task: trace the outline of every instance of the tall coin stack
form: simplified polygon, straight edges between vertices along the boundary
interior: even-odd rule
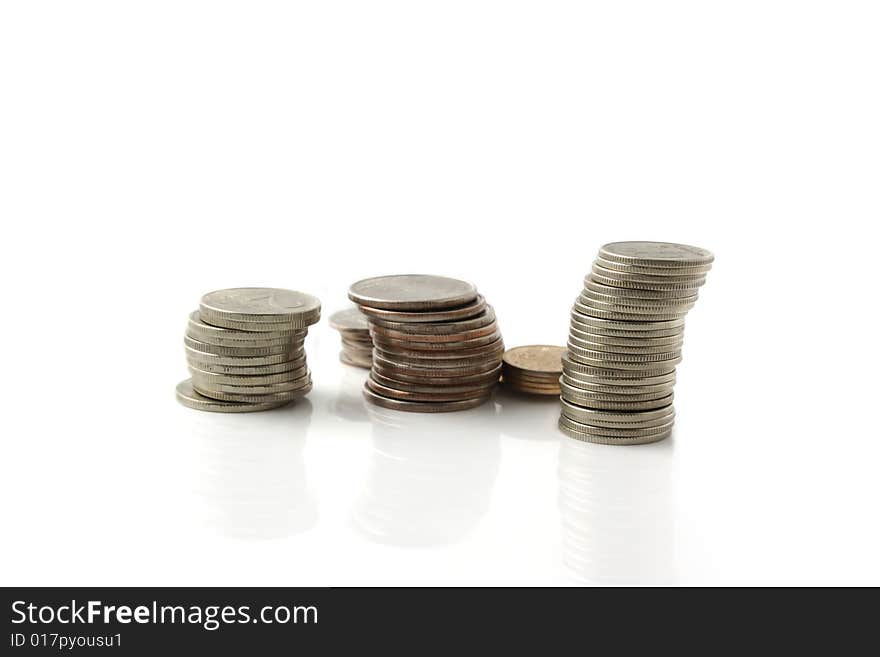
[[[348,295],[368,318],[373,344],[373,358],[370,376],[365,385],[364,395],[371,403],[390,409],[419,412],[446,412],[473,408],[487,401],[499,379],[504,345],[493,310],[472,284],[451,278],[423,275],[398,275],[366,279],[353,284]]]
[[[329,322],[331,327],[340,332],[342,348],[339,355],[341,362],[348,365],[370,369],[372,362],[372,350],[373,346],[369,331],[369,324],[366,317],[357,307],[338,311],[330,316]]]
[[[187,362],[191,377],[177,385],[177,398],[183,405],[200,410],[219,412],[245,412],[266,410],[284,405],[307,394],[312,388],[311,376],[306,363],[304,343],[308,327],[320,320],[320,301],[315,297],[295,291],[269,288],[234,288],[208,293],[202,297],[199,309],[190,315],[184,340]]]
[[[562,410],[558,426],[568,436],[588,442],[607,444],[638,444],[659,441],[671,435],[675,412],[672,404],[676,365],[681,361],[685,315],[696,303],[698,289],[704,284],[714,258],[708,250],[685,245],[656,242],[620,242],[603,245],[584,283],[584,287],[572,310],[567,354],[563,358],[563,374],[560,380]]]

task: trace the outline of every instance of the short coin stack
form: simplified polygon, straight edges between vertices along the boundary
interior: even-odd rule
[[[528,394],[560,396],[560,376],[562,372],[562,357],[566,351],[565,347],[546,345],[530,345],[512,348],[506,351],[503,356],[502,376],[504,385],[514,390]]]
[[[342,350],[340,354],[340,361],[348,365],[370,369],[372,362],[372,351],[373,345],[369,330],[369,324],[365,315],[357,308],[351,308],[338,311],[330,316],[329,322],[331,327],[339,331],[341,336]]]
[[[470,283],[445,277],[421,275],[398,275],[366,279],[353,284],[348,295],[368,317],[373,344],[373,359],[370,377],[365,384],[364,395],[371,403],[390,409],[419,412],[445,412],[473,408],[487,401],[499,379],[504,345],[492,308]]]
[[[710,252],[697,247],[659,242],[620,242],[603,245],[572,311],[567,354],[563,358],[563,374],[560,381],[562,410],[558,425],[566,435],[588,442],[608,444],[639,444],[662,440],[671,434],[675,413],[672,405],[676,366],[681,360],[685,316],[696,302],[698,288],[704,284],[714,258]]]
[[[187,360],[191,377],[177,385],[177,398],[183,405],[200,410],[219,412],[245,412],[266,410],[284,405],[308,393],[311,389],[311,377],[306,362],[304,343],[308,326],[320,320],[320,300],[309,295],[289,290],[267,288],[234,288],[208,293],[202,297],[199,309],[190,315],[184,340]]]

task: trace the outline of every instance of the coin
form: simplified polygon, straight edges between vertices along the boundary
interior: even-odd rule
[[[428,322],[408,322],[390,321],[371,317],[370,321],[376,329],[388,329],[398,331],[414,336],[421,335],[434,335],[459,334],[474,329],[479,329],[494,323],[496,318],[495,313],[491,306],[486,306],[485,310],[475,316],[468,319],[448,321]]]
[[[467,396],[482,391],[483,394],[488,394],[487,391],[495,382],[485,379],[476,383],[467,384],[445,385],[439,385],[432,382],[429,386],[422,382],[416,383],[410,382],[387,376],[378,371],[374,370],[369,374],[373,380],[385,386],[399,390],[417,393],[430,393],[442,392]]]
[[[200,317],[199,311],[194,311],[189,317],[186,332],[190,337],[205,343],[224,346],[241,347],[261,347],[283,345],[297,339],[305,339],[306,330],[292,329],[287,331],[265,332],[241,331],[212,326],[203,322]]]
[[[698,298],[696,294],[683,297],[672,297],[652,299],[636,298],[598,293],[591,289],[585,288],[579,297],[582,303],[589,301],[620,307],[646,308],[650,309],[663,308],[669,308],[680,309],[681,307],[692,308]]]
[[[375,325],[371,329],[371,335],[374,340],[378,337],[401,340],[416,340],[424,342],[463,342],[493,334],[497,332],[497,324],[493,321],[484,326],[454,333],[420,333],[415,335],[406,330],[394,330]]]
[[[578,299],[574,304],[574,310],[582,315],[611,320],[630,322],[639,322],[644,320],[651,321],[661,321],[681,319],[685,317],[687,311],[646,315],[635,312],[622,312],[615,310],[606,310],[596,307],[596,304],[587,305],[583,303]]]
[[[436,413],[458,411],[474,408],[485,403],[490,399],[490,395],[461,401],[443,402],[427,402],[398,400],[385,397],[374,392],[365,384],[363,391],[365,398],[374,404],[388,409],[415,412]]]
[[[199,310],[201,319],[209,324],[230,328],[266,324],[268,330],[275,330],[275,326],[293,328],[304,328],[319,321],[321,306],[318,299],[310,295],[291,290],[272,288],[232,288],[211,292],[202,297]]]
[[[601,342],[594,342],[582,339],[573,333],[570,333],[568,343],[583,349],[595,351],[606,351],[615,353],[632,354],[636,354],[659,353],[680,350],[683,344],[682,340],[672,343],[665,343],[657,345],[630,345],[608,344]]]
[[[389,339],[385,339],[378,336],[374,337],[374,346],[382,349],[390,353],[398,353],[418,356],[425,352],[440,357],[445,354],[463,356],[495,352],[501,343],[501,335],[497,330],[493,333],[482,337],[460,342],[423,342]]]
[[[194,380],[193,387],[197,393],[198,392],[204,396],[219,400],[261,404],[266,403],[295,401],[310,392],[312,385],[310,379],[307,384],[296,390],[275,393],[273,394],[240,394],[224,392],[213,389],[202,388]]]
[[[504,353],[503,361],[508,369],[524,372],[555,374],[562,374],[562,357],[567,349],[553,345],[527,345],[509,349]]]
[[[301,390],[303,386],[311,382],[310,374],[307,372],[298,378],[289,381],[259,385],[252,383],[241,385],[236,385],[221,383],[204,376],[193,373],[192,380],[194,388],[203,394],[210,396],[215,392],[228,393],[238,395],[252,395],[275,394]]]
[[[570,326],[570,335],[585,341],[608,345],[615,345],[635,347],[640,346],[652,346],[665,345],[683,342],[683,329],[676,329],[668,335],[657,337],[648,337],[642,332],[632,332],[633,337],[622,337],[614,335],[606,335],[602,331],[578,324],[573,321]]]
[[[706,274],[711,269],[711,265],[706,265],[683,267],[676,267],[660,266],[662,267],[627,264],[617,262],[598,257],[594,262],[605,269],[622,272],[646,274],[653,276],[698,276]]]
[[[671,436],[673,423],[659,427],[627,431],[620,429],[613,429],[604,431],[594,429],[573,420],[564,415],[560,415],[559,422],[559,428],[568,436],[582,441],[600,444],[645,444],[659,441]]]
[[[492,369],[470,373],[460,374],[453,370],[429,370],[425,371],[409,369],[402,369],[384,366],[380,361],[373,361],[372,366],[373,371],[395,380],[417,384],[422,383],[439,386],[446,385],[467,385],[472,383],[485,382],[497,383],[501,372],[501,365],[496,366]]]
[[[222,401],[203,396],[193,389],[191,379],[187,379],[178,384],[176,388],[176,399],[184,406],[197,410],[213,412],[233,413],[252,412],[274,409],[286,405],[289,401],[255,403],[246,403]]]
[[[500,363],[493,360],[481,360],[469,361],[465,364],[460,364],[448,361],[434,361],[427,364],[412,363],[385,358],[381,351],[374,350],[373,363],[378,363],[387,369],[395,370],[405,374],[420,375],[427,377],[446,377],[481,374],[493,371],[500,371]]]
[[[579,376],[585,375],[594,376],[610,379],[643,379],[649,377],[655,377],[674,374],[675,368],[675,363],[657,362],[649,364],[650,369],[638,369],[628,370],[627,368],[613,367],[602,361],[605,366],[582,362],[575,360],[568,353],[563,356],[563,368],[565,373],[571,375],[575,373]]]
[[[254,347],[246,346],[229,346],[210,344],[196,340],[188,335],[184,335],[184,342],[186,346],[198,351],[210,353],[223,356],[267,356],[290,353],[301,348],[301,341],[295,342],[289,342],[278,345]]]
[[[388,386],[376,380],[371,373],[371,377],[367,380],[366,385],[375,393],[391,399],[430,402],[441,402],[460,401],[475,398],[483,398],[491,393],[492,386],[481,386],[465,392],[460,392],[455,389],[443,388],[435,388],[429,391],[416,391]]]
[[[420,323],[456,321],[474,317],[485,311],[487,307],[486,301],[482,296],[478,295],[475,301],[466,305],[450,309],[412,312],[398,311],[363,306],[359,309],[372,320],[377,319],[393,322]]]
[[[610,428],[633,428],[658,426],[671,422],[675,415],[674,407],[670,405],[659,409],[647,411],[635,412],[610,411],[585,408],[561,399],[562,411],[569,418],[582,423],[594,426],[602,426]]]
[[[349,290],[349,298],[361,306],[400,311],[441,310],[454,308],[468,304],[477,298],[476,288],[472,284],[452,278],[439,276],[410,274],[376,277],[362,280],[352,284]]]
[[[211,372],[191,367],[188,368],[194,379],[202,380],[210,385],[217,384],[240,386],[263,386],[273,384],[290,382],[303,376],[308,372],[308,368],[304,364],[299,367],[282,373],[266,375],[234,375]]]
[[[590,275],[593,281],[605,285],[624,288],[630,288],[649,291],[686,291],[690,296],[705,283],[705,278],[695,279],[688,279],[684,281],[673,280],[666,277],[656,277],[652,279],[641,278],[625,279],[615,276],[616,272],[595,267]]]
[[[714,257],[711,252],[705,249],[688,245],[664,242],[637,241],[607,243],[599,249],[599,256],[604,259],[633,265],[682,267],[708,265],[714,261]]]
[[[226,374],[235,376],[254,375],[269,375],[287,372],[302,366],[305,362],[304,352],[298,355],[292,355],[290,360],[275,364],[267,365],[230,365],[219,363],[210,363],[194,361],[188,358],[187,361],[189,366],[210,373]]]
[[[356,307],[352,307],[346,309],[340,310],[332,314],[329,319],[329,324],[332,328],[341,332],[346,331],[369,331],[369,323],[366,316]]]
[[[650,385],[618,385],[606,383],[602,383],[574,378],[568,374],[563,374],[560,381],[574,388],[589,392],[602,393],[618,395],[628,395],[661,392],[667,394],[672,391],[675,382],[674,378],[670,381],[666,383]]]
[[[623,353],[608,351],[595,351],[583,348],[569,341],[568,346],[568,355],[573,359],[581,362],[596,361],[603,361],[617,367],[619,363],[629,363],[648,364],[656,362],[667,362],[681,357],[681,351],[677,350],[654,353]]]
[[[684,298],[690,298],[698,296],[698,289],[666,290],[645,290],[647,289],[607,285],[594,281],[589,273],[584,280],[584,290],[605,296],[609,296],[615,298],[625,298],[655,300],[662,300]]]
[[[290,360],[302,354],[298,351],[264,356],[255,356],[239,357],[219,354],[212,352],[207,352],[195,349],[185,344],[186,357],[191,363],[203,363],[209,365],[257,366],[277,364]]]

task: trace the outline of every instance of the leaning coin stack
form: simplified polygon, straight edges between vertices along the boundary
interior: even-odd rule
[[[369,324],[367,318],[357,307],[338,311],[330,316],[329,322],[331,327],[339,331],[341,337],[342,349],[339,355],[341,362],[348,365],[370,369],[372,362],[372,353],[373,345],[369,330]]]
[[[522,393],[540,395],[560,395],[560,376],[562,372],[562,357],[566,351],[565,347],[546,345],[530,345],[508,349],[503,356],[502,381],[505,386]]]
[[[366,279],[353,284],[349,291],[349,297],[369,319],[373,348],[372,368],[363,393],[371,403],[390,409],[419,412],[445,412],[473,408],[487,401],[499,379],[504,346],[492,308],[470,283],[445,277],[421,275],[399,275]]]
[[[698,289],[704,284],[714,258],[710,252],[697,247],[659,242],[619,242],[603,245],[572,311],[567,354],[563,358],[563,374],[560,380],[562,412],[559,421],[559,428],[570,437],[589,442],[608,444],[637,444],[659,441],[671,435],[675,412],[672,404],[676,365],[680,362],[685,316],[696,302]]]
[[[177,385],[177,398],[183,405],[200,410],[219,412],[245,412],[266,410],[284,405],[307,394],[311,389],[311,377],[306,362],[304,343],[308,327],[320,319],[320,303],[317,298],[296,291],[268,288],[236,288],[211,292],[202,297],[199,309],[190,315],[184,340],[187,361],[191,377]]]

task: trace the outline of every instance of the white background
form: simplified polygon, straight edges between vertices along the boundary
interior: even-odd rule
[[[880,584],[877,271],[880,163],[880,15],[874,2],[261,2],[4,2],[0,8],[0,217],[2,221],[2,584],[207,585],[680,583],[684,584]],[[712,249],[717,260],[687,325],[684,363],[679,368],[675,438],[647,448],[583,446],[556,432],[557,404],[505,396],[477,411],[438,417],[378,413],[359,398],[364,373],[337,362],[338,336],[325,322],[357,278],[387,273],[432,272],[473,280],[495,307],[507,345],[565,342],[568,310],[601,243],[629,239],[680,241]],[[176,405],[173,388],[186,374],[182,345],[184,322],[204,291],[250,284],[305,290],[322,298],[325,317],[306,342],[316,387],[307,402],[283,411],[234,417],[198,413]]]

